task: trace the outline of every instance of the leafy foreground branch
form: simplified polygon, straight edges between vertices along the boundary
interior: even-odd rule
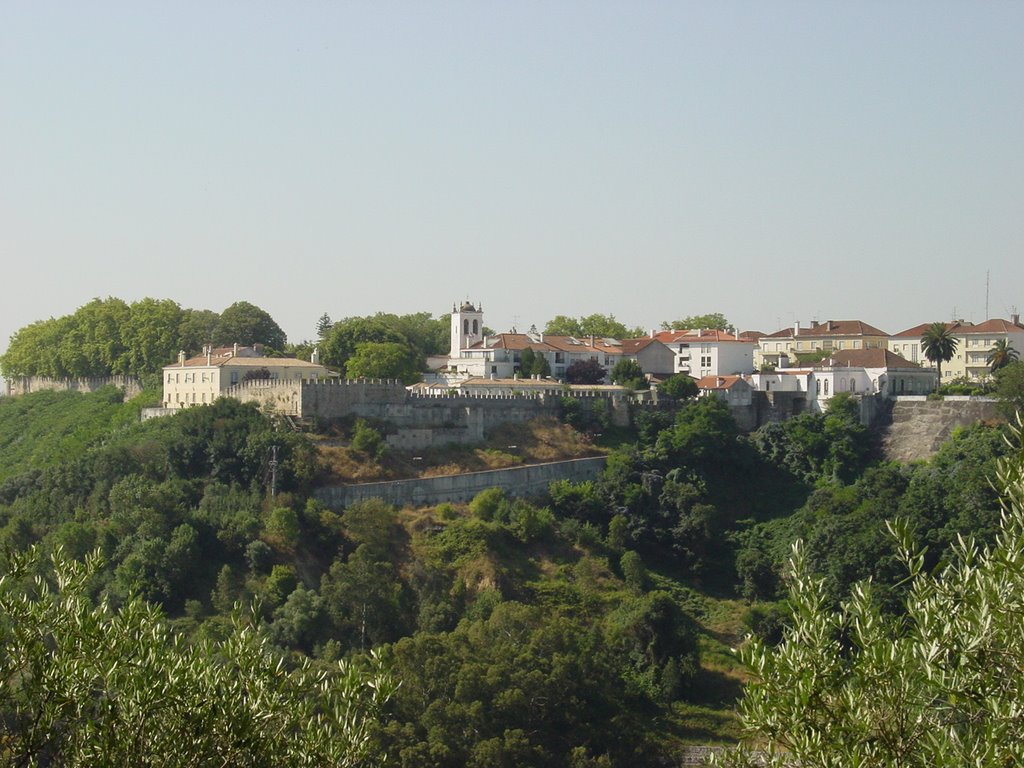
[[[905,612],[898,617],[883,613],[869,583],[858,585],[837,612],[827,604],[822,581],[808,575],[802,546],[795,545],[791,562],[789,598],[793,616],[782,643],[774,649],[754,639],[740,653],[757,679],[748,686],[741,710],[751,745],[764,749],[759,755],[741,750],[722,761],[732,765],[844,766],[988,767],[1024,764],[1024,451],[1001,461],[997,480],[1005,495],[999,536],[993,547],[981,549],[970,539],[958,541],[948,563],[937,573],[923,572],[924,555],[911,541],[905,524],[890,524],[908,572]],[[1021,428],[1015,430],[1016,444],[1020,444]]]
[[[13,558],[8,572],[0,578],[0,766],[369,766],[381,762],[375,737],[378,714],[397,686],[374,655],[365,665],[343,662],[328,670],[314,670],[307,662],[289,672],[259,631],[236,614],[232,633],[224,640],[189,644],[169,629],[157,608],[136,598],[115,611],[104,603],[95,606],[87,597],[87,585],[99,566],[98,556],[77,562],[53,555],[52,581],[33,575],[42,565],[38,549]]]

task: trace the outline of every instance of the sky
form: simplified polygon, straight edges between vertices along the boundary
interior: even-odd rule
[[[231,2],[0,1],[0,352],[17,329],[36,320],[68,314],[95,297],[170,298],[187,307],[219,311],[241,299],[267,309],[294,342],[314,337],[318,317],[427,311],[440,315],[465,298],[483,304],[485,324],[498,331],[541,326],[555,315],[612,314],[628,325],[648,328],[688,315],[719,311],[740,328],[770,331],[818,319],[860,319],[891,333],[934,320],[1009,317],[1024,301],[1024,2],[781,2],[557,2],[392,2]]]

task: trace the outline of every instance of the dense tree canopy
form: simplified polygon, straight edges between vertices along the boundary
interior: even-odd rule
[[[385,344],[400,344],[406,348],[409,358],[414,361],[414,371],[423,370],[426,356],[448,353],[450,343],[447,316],[436,318],[425,312],[406,315],[379,313],[375,315],[350,317],[335,322],[325,330],[321,338],[320,347],[323,361],[327,364],[345,370],[349,359],[356,354],[357,345],[364,343]]]
[[[670,330],[713,329],[721,330],[733,333],[736,329],[720,312],[700,315],[688,316],[672,321],[665,321],[661,324],[663,329]]]
[[[6,377],[41,376],[53,378],[83,378],[122,375],[142,377],[159,372],[162,367],[174,361],[180,349],[191,355],[198,354],[204,345],[211,343],[226,345],[262,343],[275,350],[283,350],[286,341],[283,332],[265,311],[246,302],[238,302],[227,309],[223,315],[207,310],[183,309],[172,300],[147,298],[129,304],[117,298],[93,299],[71,315],[37,322],[19,329],[12,337],[7,351],[0,359],[0,369]]]
[[[747,689],[741,708],[748,732],[760,746],[767,742],[768,752],[752,760],[742,754],[727,762],[739,765],[999,766],[1024,763],[1024,719],[1018,705],[1024,695],[1024,597],[1024,456],[1019,454],[1001,463],[997,484],[1003,489],[1006,509],[993,547],[981,549],[970,536],[956,540],[947,563],[937,572],[926,567],[926,554],[915,541],[905,520],[890,524],[891,536],[906,574],[906,596],[899,614],[888,613],[870,581],[853,586],[850,598],[835,610],[822,581],[814,577],[801,545],[794,546],[788,597],[792,620],[777,648],[754,640],[741,653],[755,679]]]
[[[228,346],[236,343],[247,346],[262,344],[274,351],[282,351],[288,342],[285,333],[266,311],[246,301],[238,301],[226,308],[221,314],[214,332],[213,344],[220,346]]]
[[[408,345],[395,342],[374,343],[370,341],[357,344],[355,352],[346,362],[346,376],[350,378],[367,378],[398,379],[407,385],[420,380],[419,366],[420,360]]]
[[[591,315],[577,318],[562,315],[558,315],[546,323],[544,334],[569,336],[584,338],[591,336],[616,339],[635,338],[645,335],[641,328],[629,328],[616,319],[614,315],[604,315],[596,313]]]
[[[224,639],[189,644],[176,637],[157,609],[133,597],[115,610],[109,603],[93,604],[88,595],[89,580],[100,570],[95,556],[80,564],[55,554],[51,576],[57,587],[32,579],[43,567],[38,549],[13,557],[0,584],[0,747],[12,765],[116,765],[213,766],[233,765],[336,766],[374,765],[384,762],[380,745],[374,739],[376,720],[395,689],[395,681],[373,657],[364,670],[354,661],[315,671],[308,661],[289,671],[260,629],[237,618]]]
[[[1024,412],[1024,361],[1015,361],[997,370],[995,374],[996,388],[996,394],[1002,402],[1007,414],[1011,416],[1016,412]]]

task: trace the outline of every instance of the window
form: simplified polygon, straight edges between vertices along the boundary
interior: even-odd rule
[[[817,379],[816,384],[816,394],[821,394],[821,381]]]
[[[238,372],[236,371],[231,371],[230,378],[230,383],[233,385],[238,383]]]
[[[472,331],[474,335],[478,333],[478,322],[475,318],[472,322]]]
[[[469,335],[469,321],[470,320],[466,319],[463,322],[463,331],[464,335]]]
[[[829,391],[829,381],[826,379],[824,382],[824,395],[828,397]]]

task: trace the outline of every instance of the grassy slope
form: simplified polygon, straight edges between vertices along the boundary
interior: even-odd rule
[[[78,456],[87,448],[111,433],[139,421],[140,398],[124,404],[121,392],[112,387],[90,394],[45,391],[17,397],[0,397],[0,481],[29,469],[41,469]]]

